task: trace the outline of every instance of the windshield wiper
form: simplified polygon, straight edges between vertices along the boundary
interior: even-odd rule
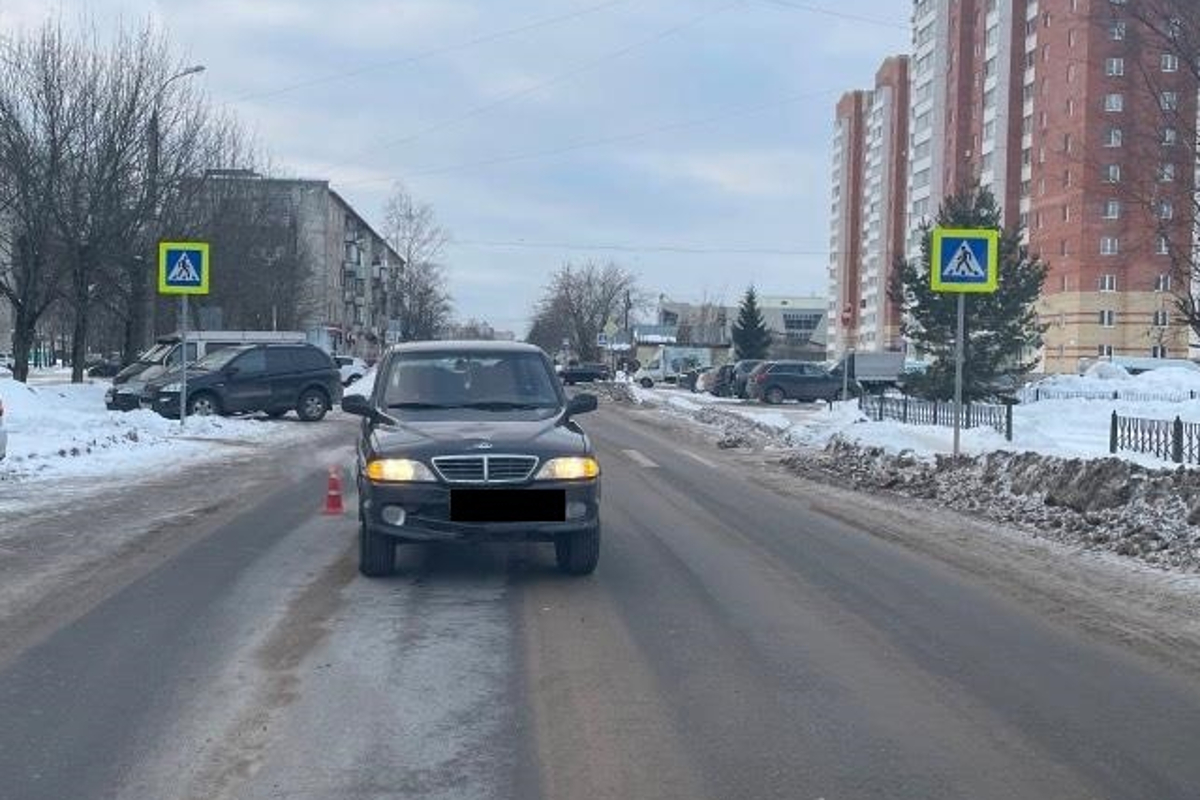
[[[464,404],[458,407],[470,409],[503,411],[506,410],[527,410],[552,407],[544,404],[540,404],[506,401],[483,401]]]
[[[398,402],[387,405],[388,409],[409,410],[444,409],[458,408],[462,406],[422,402]]]

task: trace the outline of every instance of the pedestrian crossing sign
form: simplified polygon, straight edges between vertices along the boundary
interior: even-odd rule
[[[998,283],[999,251],[999,232],[994,229],[959,229],[935,228],[932,234],[931,259],[932,290],[940,292],[975,293],[991,293],[996,291]]]
[[[167,295],[207,295],[209,291],[210,264],[209,259],[209,244],[205,242],[159,242],[159,293]]]

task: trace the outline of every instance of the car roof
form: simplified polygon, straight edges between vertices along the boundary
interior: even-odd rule
[[[535,345],[519,342],[484,340],[433,340],[431,341],[410,342],[392,346],[388,352],[400,354],[417,353],[468,352],[477,353],[543,353],[542,349]]]

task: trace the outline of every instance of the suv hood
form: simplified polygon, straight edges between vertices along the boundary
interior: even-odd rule
[[[439,455],[533,454],[542,457],[586,454],[592,451],[583,430],[572,422],[558,424],[558,416],[536,420],[505,418],[498,414],[495,420],[434,420],[406,419],[401,425],[378,427],[372,432],[369,449],[371,455],[428,458]],[[477,447],[482,442],[491,443],[490,449]]]

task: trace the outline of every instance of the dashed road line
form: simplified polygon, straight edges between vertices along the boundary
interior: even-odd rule
[[[704,457],[687,450],[683,450],[682,452],[694,460],[704,465],[714,469],[719,468],[716,463]]]
[[[637,464],[645,468],[658,468],[659,465],[637,450],[629,449],[625,449],[621,451]]]

